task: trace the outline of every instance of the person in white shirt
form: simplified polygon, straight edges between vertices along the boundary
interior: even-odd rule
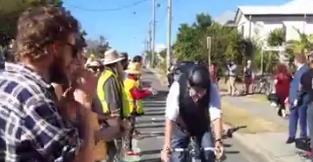
[[[228,78],[229,76],[228,85],[228,91],[231,96],[234,96],[235,95],[237,90],[236,85],[236,78],[238,77],[237,74],[238,76],[237,71],[237,66],[234,61],[232,61],[227,65],[228,71]]]
[[[183,79],[173,82],[167,97],[165,118],[166,116],[165,131],[165,140],[163,148],[161,152],[161,159],[166,162],[169,161],[181,162],[186,161],[186,157],[174,152],[173,149],[180,148],[187,148],[191,137],[195,137],[198,142],[199,147],[203,148],[214,147],[220,153],[216,156],[222,155],[223,151],[222,136],[221,101],[217,86],[215,84],[211,84],[209,72],[205,66],[197,65],[191,72],[187,79]],[[210,151],[202,151],[199,158],[203,161],[208,162],[213,162],[215,159],[214,152]],[[214,142],[212,133],[214,132],[215,140]],[[212,123],[214,130],[211,130],[211,123]]]

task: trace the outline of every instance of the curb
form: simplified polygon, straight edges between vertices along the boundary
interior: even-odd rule
[[[275,156],[274,156],[268,152],[268,151],[261,148],[255,143],[247,143],[247,139],[242,134],[235,132],[233,134],[233,138],[235,139],[242,145],[251,151],[257,154],[263,158],[266,162],[283,162],[275,158]],[[224,123],[223,126],[224,129],[227,130],[231,128],[233,128],[232,127]]]

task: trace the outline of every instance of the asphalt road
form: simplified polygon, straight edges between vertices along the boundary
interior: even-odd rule
[[[162,86],[158,81],[156,77],[150,71],[146,71],[143,77],[143,81],[145,86],[151,86],[159,90],[159,94],[156,96],[148,98],[144,103],[145,115],[138,118],[136,123],[136,127],[142,134],[140,139],[134,139],[135,150],[140,151],[142,155],[141,157],[136,157],[126,158],[125,161],[130,161],[153,162],[160,162],[160,151],[162,147],[163,143],[164,135],[164,120],[165,100],[167,93],[167,88]],[[251,152],[242,146],[234,139],[226,139],[224,142],[226,155],[223,161],[226,162],[264,162],[258,155]]]

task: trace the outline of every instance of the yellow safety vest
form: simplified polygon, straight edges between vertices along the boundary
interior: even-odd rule
[[[132,79],[127,78],[127,79],[124,80],[124,86],[128,101],[129,112],[133,112],[134,110],[135,105],[137,107],[136,112],[139,114],[143,114],[143,109],[142,102],[141,100],[137,100],[135,101],[131,93],[131,90],[134,88],[139,88],[139,84],[138,84],[139,82]]]
[[[143,115],[144,114],[143,107],[143,100],[138,100],[137,103],[137,107],[139,107],[140,112],[136,112],[139,114]],[[141,88],[141,84],[140,80],[137,80],[136,85],[137,83],[137,86]]]
[[[124,90],[123,85],[122,83],[118,81],[117,77],[113,72],[109,70],[105,70],[101,75],[99,78],[97,85],[97,95],[100,101],[102,109],[104,113],[110,113],[109,107],[107,103],[111,101],[106,101],[106,96],[105,92],[103,88],[107,80],[111,77],[113,77],[116,82],[118,82],[119,88],[118,86],[119,91],[122,91],[121,95],[122,99],[122,105],[123,117],[126,117],[129,112],[127,97],[127,96]]]

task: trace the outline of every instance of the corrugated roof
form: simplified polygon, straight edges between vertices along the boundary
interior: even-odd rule
[[[281,15],[308,14],[313,14],[313,0],[294,0],[292,1],[287,3],[283,5],[277,6],[239,6],[238,9],[239,10],[245,15]]]

